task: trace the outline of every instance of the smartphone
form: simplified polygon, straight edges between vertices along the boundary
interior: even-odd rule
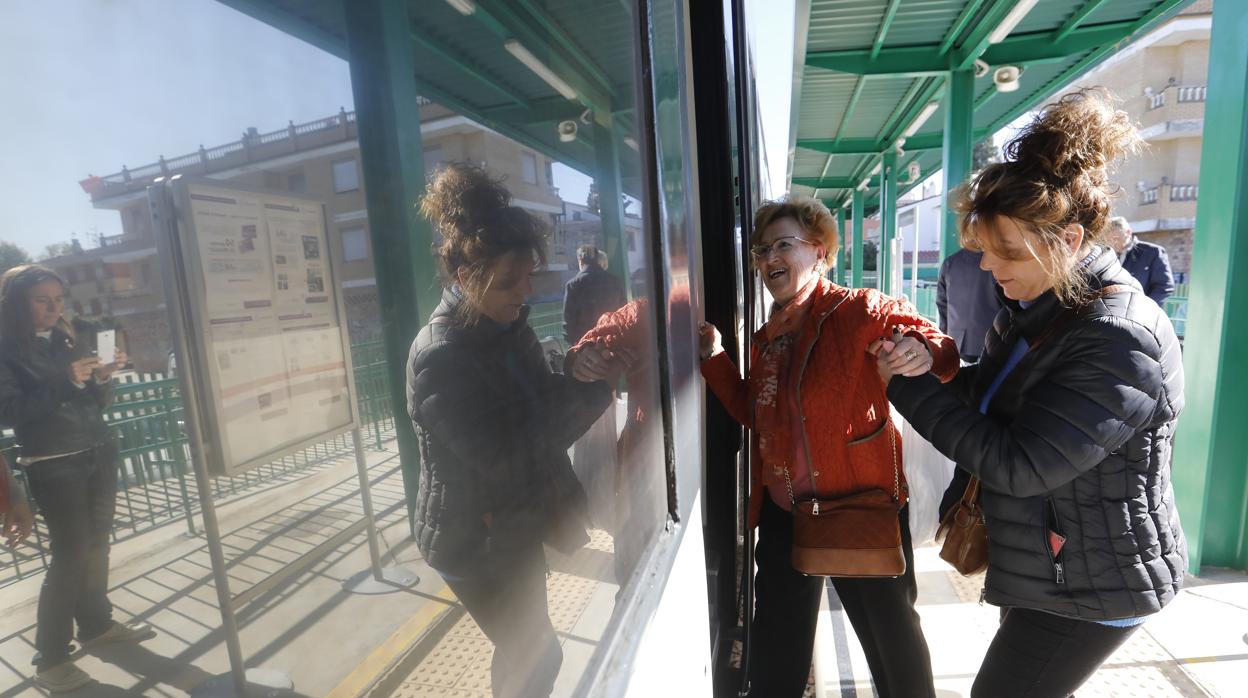
[[[102,364],[110,364],[114,362],[114,358],[116,351],[116,330],[102,330],[97,333],[96,348],[97,356]]]

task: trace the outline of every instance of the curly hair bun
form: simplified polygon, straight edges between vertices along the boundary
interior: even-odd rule
[[[428,185],[420,206],[421,213],[429,219],[439,233],[446,239],[472,235],[477,230],[492,221],[511,204],[511,194],[498,179],[493,178],[484,169],[465,163],[451,163],[438,171]]]
[[[1038,174],[1051,181],[1070,182],[1085,176],[1091,178],[1096,185],[1106,187],[1107,171],[1113,162],[1137,149],[1142,141],[1128,114],[1116,109],[1113,98],[1102,88],[1089,88],[1070,93],[1043,108],[1038,117],[1025,127],[1004,149],[1007,159],[1039,170]]]

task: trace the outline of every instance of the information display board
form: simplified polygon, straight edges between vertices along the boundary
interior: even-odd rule
[[[176,242],[186,276],[193,356],[210,472],[234,475],[356,426],[354,390],[344,312],[335,279],[334,254],[328,242],[324,203],[316,200],[283,193],[272,193],[209,181],[178,178],[170,182],[177,219]]]

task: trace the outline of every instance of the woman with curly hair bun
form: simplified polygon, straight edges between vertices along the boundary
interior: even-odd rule
[[[441,303],[413,342],[407,373],[408,406],[421,448],[421,472],[413,527],[419,548],[495,646],[491,669],[493,696],[549,696],[563,658],[547,608],[545,543],[567,554],[588,543],[585,495],[573,472],[566,452],[610,404],[613,379],[584,382],[550,372],[535,333],[527,324],[530,276],[544,260],[544,228],[538,220],[512,204],[509,192],[480,168],[454,163],[435,175],[420,206],[442,239],[436,249],[445,287]]]
[[[1183,369],[1178,341],[1168,318],[1121,266],[1116,253],[1103,244],[1114,188],[1108,180],[1108,166],[1140,143],[1139,133],[1102,91],[1090,90],[1069,94],[1049,105],[1006,147],[1006,161],[988,166],[959,196],[962,245],[983,252],[981,266],[995,276],[1005,304],[987,337],[980,363],[962,369],[955,381],[945,386],[927,376],[893,378],[891,347],[882,346],[879,367],[892,402],[918,432],[958,465],[959,474],[945,496],[947,506],[962,494],[970,475],[978,478],[990,545],[985,600],[1002,608],[1002,621],[974,684],[972,696],[1066,697],[1078,689],[1131,634],[1175,597],[1183,581],[1188,558],[1170,480],[1173,433],[1183,402]]]

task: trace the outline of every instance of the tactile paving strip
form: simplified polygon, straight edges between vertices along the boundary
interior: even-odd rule
[[[488,698],[491,694],[490,667],[494,648],[470,616],[464,614],[391,695],[395,698],[418,698],[428,696],[445,696],[457,698]],[[548,551],[550,567],[554,570],[547,578],[547,594],[551,619],[557,633],[565,635],[571,632],[589,605],[595,591],[610,572],[610,557],[613,553],[613,541],[606,531],[592,529],[590,542],[574,555],[564,556]]]

